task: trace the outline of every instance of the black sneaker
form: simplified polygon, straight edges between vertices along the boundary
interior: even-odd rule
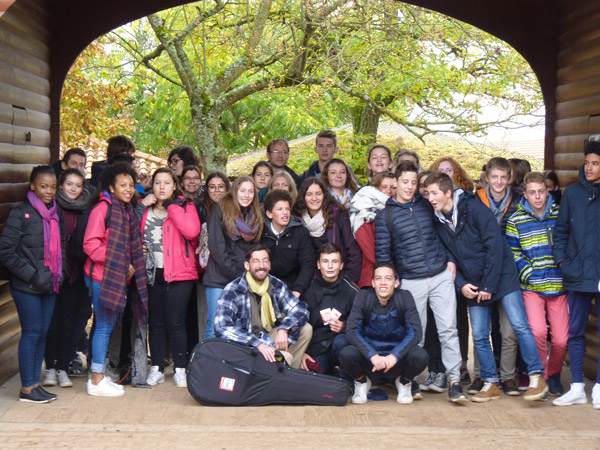
[[[470,384],[472,381],[468,370],[465,366],[465,368],[460,369],[460,382],[464,384]]]
[[[19,401],[23,402],[38,403],[49,403],[50,399],[46,396],[38,389],[34,388],[29,394],[20,391],[19,397]]]
[[[514,380],[510,379],[511,380],[503,381],[501,385],[502,390],[506,395],[511,396],[520,396],[521,394],[517,385]]]
[[[562,386],[560,378],[560,373],[556,374],[548,377],[547,382],[547,384],[549,388],[549,394],[552,396],[559,396],[563,394],[564,392],[563,386]]]
[[[42,386],[38,386],[34,388],[34,390],[38,390],[43,396],[47,397],[49,401],[53,401],[56,400],[57,396],[58,395],[45,390]]]
[[[419,387],[419,384],[415,381],[417,380],[412,380],[411,383],[411,393],[414,401],[415,400],[422,400],[423,396]]]
[[[464,404],[468,402],[468,397],[464,393],[460,382],[455,382],[449,386],[448,391],[448,400],[453,403]]]
[[[468,388],[467,390],[467,394],[474,395],[480,392],[484,385],[484,381],[480,378],[476,377]]]

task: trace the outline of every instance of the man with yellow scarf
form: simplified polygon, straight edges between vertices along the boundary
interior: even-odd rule
[[[302,357],[310,341],[312,334],[312,326],[307,323],[309,315],[306,303],[297,299],[282,281],[270,275],[270,256],[267,248],[260,244],[253,244],[246,252],[244,265],[246,272],[226,286],[218,302],[215,320],[215,333],[216,337],[256,347],[268,362],[276,362],[276,349],[281,352],[290,366],[299,368]]]

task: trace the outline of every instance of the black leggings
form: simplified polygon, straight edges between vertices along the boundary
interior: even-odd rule
[[[357,379],[364,375],[372,379],[394,379],[400,376],[404,376],[407,379],[411,380],[423,371],[427,365],[428,361],[428,356],[426,351],[420,346],[415,346],[386,373],[382,371],[374,372],[372,363],[365,357],[360,352],[358,348],[352,345],[348,345],[341,350],[338,356],[341,369],[353,379]]]
[[[53,368],[66,371],[75,353],[76,346],[80,339],[82,332],[91,314],[91,305],[83,279],[73,284],[65,282],[56,297],[56,301],[51,323],[46,340],[45,356],[46,368]]]
[[[149,287],[149,340],[152,364],[158,366],[160,371],[164,371],[166,353],[168,340],[175,368],[185,368],[187,364],[187,345],[186,322],[186,313],[194,281],[177,281],[169,283],[165,282],[162,268],[156,270],[155,284]]]

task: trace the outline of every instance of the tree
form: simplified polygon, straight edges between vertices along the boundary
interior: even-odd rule
[[[115,71],[98,71],[96,65],[100,60],[106,61],[108,57],[101,42],[94,42],[80,55],[66,77],[62,93],[60,139],[66,147],[84,146],[88,144],[90,137],[105,140],[114,135],[121,134],[129,134],[127,130],[132,130],[137,122],[129,113],[127,106],[130,96],[131,84],[115,80]]]
[[[541,106],[541,94],[534,75],[523,59],[505,44],[481,31],[453,19],[419,8],[391,0],[326,0],[319,2],[304,0],[248,0],[244,3],[221,0],[206,1],[150,15],[111,34],[112,52],[120,52],[119,77],[138,84],[134,100],[138,130],[152,130],[156,145],[170,145],[192,137],[208,170],[224,168],[230,148],[264,145],[269,139],[336,125],[345,120],[353,123],[357,148],[375,141],[380,116],[385,116],[403,125],[419,138],[435,132],[480,133],[493,124],[510,122],[520,115],[529,114]],[[481,123],[480,112],[491,104],[506,112],[488,123]]]

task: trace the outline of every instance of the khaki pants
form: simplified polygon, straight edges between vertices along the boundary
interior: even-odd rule
[[[298,339],[295,344],[289,344],[288,351],[280,351],[290,366],[294,368],[299,368],[303,354],[304,354],[310,342],[312,335],[312,326],[307,322],[302,328]],[[274,342],[277,334],[278,328],[273,328],[269,334],[270,337]]]

